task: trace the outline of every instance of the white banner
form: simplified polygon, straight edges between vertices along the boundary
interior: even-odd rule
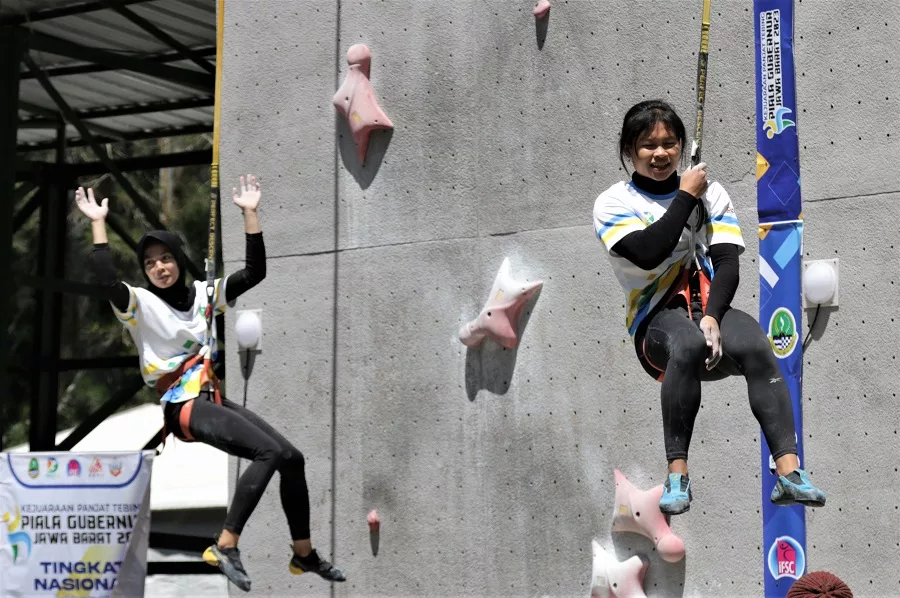
[[[150,524],[150,485],[153,451],[121,453],[0,453],[0,597],[51,596],[59,598],[143,597]]]

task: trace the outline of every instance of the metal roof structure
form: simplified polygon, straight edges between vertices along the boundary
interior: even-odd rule
[[[67,146],[86,145],[86,141],[47,91],[37,70],[43,73],[69,107],[100,142],[158,137],[212,131],[213,117],[216,31],[215,4],[212,0],[3,0],[0,4],[0,29],[20,29],[25,50],[20,72],[17,150],[21,151],[56,148],[59,123],[66,121]]]
[[[106,143],[212,132],[214,116],[216,37],[216,0],[0,0],[0,281],[0,446],[7,425],[5,405],[27,398],[10,396],[9,375],[11,364],[8,341],[11,300],[18,286],[32,287],[36,296],[32,355],[15,356],[24,363],[30,385],[29,450],[71,450],[145,385],[137,372],[137,356],[60,359],[63,294],[104,296],[98,286],[66,279],[66,223],[71,204],[70,191],[81,176],[102,172],[110,174],[120,189],[154,228],[163,228],[158,207],[149,204],[123,174],[128,171],[211,164],[211,149],[114,160]],[[61,439],[56,436],[60,373],[71,369],[132,367],[136,373],[119,388],[110,388],[104,403]],[[40,213],[37,271],[31,276],[12,277],[12,245],[15,232],[36,213]],[[175,534],[151,534],[151,547],[201,550],[205,539]],[[210,568],[194,562],[162,562],[149,564],[147,573],[211,573]],[[110,231],[132,247],[137,246],[122,218],[111,211],[106,220]],[[96,162],[67,163],[67,147],[89,146]],[[36,160],[36,150],[56,150],[50,162]],[[159,445],[163,430],[146,439],[145,449]],[[188,262],[187,268],[196,278],[203,268]]]

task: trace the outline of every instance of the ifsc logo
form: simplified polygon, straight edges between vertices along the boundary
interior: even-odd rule
[[[792,313],[787,308],[779,307],[773,312],[769,322],[768,337],[771,347],[778,358],[785,358],[791,355],[796,347],[798,339],[796,321]]]
[[[801,545],[793,538],[789,536],[780,536],[774,541],[769,550],[767,560],[769,571],[775,580],[785,577],[799,579],[805,571],[805,554]]]

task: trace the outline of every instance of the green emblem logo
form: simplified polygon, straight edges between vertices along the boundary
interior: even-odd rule
[[[782,307],[775,310],[770,319],[768,336],[771,347],[778,358],[785,358],[791,355],[796,347],[798,339],[797,328],[795,319],[793,315],[788,309]]]
[[[37,478],[39,475],[39,464],[37,458],[32,458],[29,462],[28,473],[29,477],[33,479]]]

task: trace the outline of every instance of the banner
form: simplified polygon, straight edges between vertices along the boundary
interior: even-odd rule
[[[0,597],[34,596],[110,598],[120,596],[143,597],[150,523],[150,485],[153,451],[138,453],[0,453]]]
[[[795,420],[798,455],[803,465],[802,424],[802,339],[800,334],[802,323],[802,239],[803,229],[796,113],[795,78],[793,58],[793,0],[754,0],[756,65],[757,73],[757,185],[759,226],[760,323],[767,335],[790,392]],[[764,588],[766,597],[784,597],[791,585],[807,570],[805,513],[802,506],[779,507],[771,504],[770,495],[777,480],[774,461],[761,433]]]

